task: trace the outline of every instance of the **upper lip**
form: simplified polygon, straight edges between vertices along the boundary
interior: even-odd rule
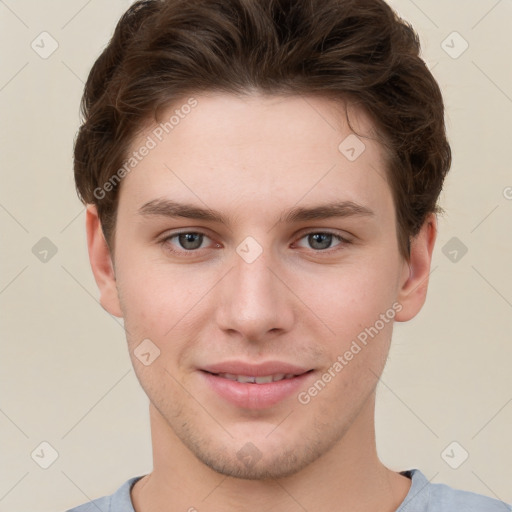
[[[279,361],[269,361],[258,364],[253,364],[241,361],[226,361],[202,367],[201,370],[211,373],[218,374],[228,374],[258,377],[279,374],[288,374],[301,375],[311,370],[311,368],[307,368]]]

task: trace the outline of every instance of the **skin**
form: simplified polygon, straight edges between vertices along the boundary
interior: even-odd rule
[[[375,390],[391,346],[392,320],[307,404],[299,403],[296,393],[265,410],[239,408],[223,400],[206,385],[197,367],[232,359],[253,362],[278,360],[313,369],[302,389],[306,390],[323,375],[360,334],[395,304],[401,305],[393,320],[403,322],[413,318],[424,304],[437,226],[435,214],[430,215],[412,242],[409,262],[399,254],[393,198],[385,176],[384,154],[378,142],[362,138],[367,149],[352,163],[337,148],[351,132],[339,105],[325,98],[265,96],[254,93],[243,98],[219,93],[196,95],[198,105],[122,180],[112,259],[94,206],[87,206],[87,227],[90,261],[100,292],[102,306],[113,315],[124,318],[128,345],[136,375],[149,398],[154,468],[131,489],[136,512],[192,510],[204,511],[305,510],[395,511],[411,488],[409,479],[385,467],[377,457],[374,426]],[[278,221],[290,208],[318,206],[333,201],[351,201],[371,209],[373,214],[287,223]],[[230,221],[226,224],[204,220],[140,214],[140,207],[154,199],[168,199],[218,211]],[[146,338],[160,349],[160,355],[148,366],[140,363],[133,351]],[[257,241],[263,252],[250,264],[235,249],[248,235]],[[352,127],[360,134],[372,133],[372,121],[354,106],[349,110]],[[162,240],[182,230],[205,233],[188,254],[178,237]],[[245,464],[236,453],[251,442],[261,456],[255,463]],[[335,233],[347,239],[344,243],[333,237],[319,244],[308,233]],[[153,130],[149,125],[132,145],[135,151]],[[162,117],[169,119],[175,105]]]

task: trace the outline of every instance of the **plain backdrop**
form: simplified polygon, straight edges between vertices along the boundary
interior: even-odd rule
[[[83,207],[75,195],[72,167],[72,145],[79,123],[79,104],[86,76],[130,1],[112,0],[0,0],[0,65],[1,151],[0,225],[2,233],[0,283],[1,329],[0,382],[0,511],[59,511],[114,491],[128,478],[150,472],[152,465],[147,400],[132,370],[121,322],[107,314],[100,306],[86,251]],[[416,28],[421,37],[424,58],[443,89],[447,110],[447,124],[454,162],[440,201],[446,212],[440,219],[427,303],[420,314],[409,324],[396,324],[390,357],[378,389],[376,418],[378,451],[383,461],[394,470],[419,468],[432,480],[512,502],[512,347],[510,334],[512,327],[512,189],[510,120],[512,116],[512,2],[491,0],[394,0],[390,4]]]

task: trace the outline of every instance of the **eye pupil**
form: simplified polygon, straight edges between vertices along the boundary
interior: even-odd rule
[[[196,249],[200,247],[202,243],[202,234],[198,233],[187,233],[179,235],[179,242],[181,246],[185,249],[190,250]]]
[[[320,249],[320,250],[329,248],[331,244],[333,235],[328,233],[315,233],[309,236],[309,241],[312,247],[316,249]],[[317,245],[319,242],[320,246]]]

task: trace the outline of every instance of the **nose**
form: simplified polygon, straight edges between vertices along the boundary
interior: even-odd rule
[[[235,252],[231,261],[232,267],[226,277],[221,281],[218,296],[219,301],[216,310],[216,320],[219,327],[232,336],[237,336],[250,342],[261,342],[290,330],[295,323],[297,303],[291,290],[289,281],[290,275],[279,262],[276,257],[272,257],[269,250],[265,250],[253,261],[246,259]]]

